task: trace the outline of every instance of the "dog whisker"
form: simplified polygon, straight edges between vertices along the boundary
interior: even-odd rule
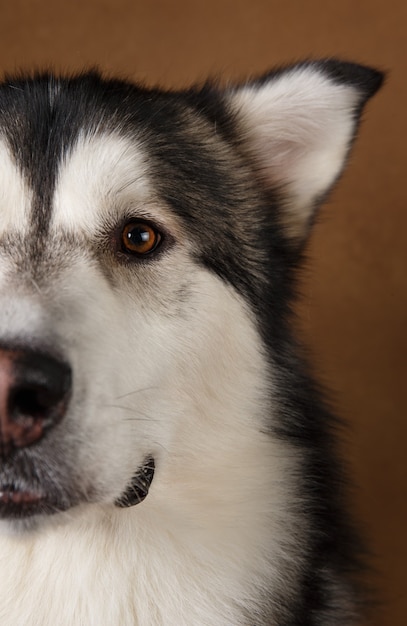
[[[105,408],[114,408],[133,413],[138,413],[134,417],[126,418],[122,421],[151,421],[158,422],[163,421],[157,419],[153,417],[148,414],[140,412],[133,408],[120,405],[108,404],[110,405],[105,405]]]
[[[117,396],[117,398],[115,399],[119,400],[128,397],[132,395],[136,395],[140,393],[142,393],[146,391],[156,390],[159,388],[156,386],[150,386],[152,387],[147,387],[139,389]]]
[[[41,294],[42,296],[42,292],[38,284],[34,279],[34,278],[30,276],[30,281],[33,286],[40,296]]]
[[[142,421],[155,422],[159,422],[163,420],[158,420],[151,418],[142,418],[134,417],[132,418],[124,418],[123,421]]]

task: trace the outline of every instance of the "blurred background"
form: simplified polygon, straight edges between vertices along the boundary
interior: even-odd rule
[[[353,482],[352,507],[371,548],[376,572],[371,574],[381,606],[374,610],[370,626],[404,626],[407,622],[407,461],[406,457],[407,355],[407,192],[406,188],[407,68],[407,3],[403,0],[303,0],[171,0],[0,0],[0,70],[10,72],[20,68],[50,67],[67,72],[97,65],[107,72],[154,84],[180,87],[212,75],[236,79],[263,72],[274,65],[310,57],[338,56],[363,62],[389,71],[385,88],[368,105],[361,130],[347,172],[323,209],[309,245],[309,262],[302,279],[298,330],[309,347],[320,379],[329,387],[336,410],[348,423],[342,452],[348,461]]]

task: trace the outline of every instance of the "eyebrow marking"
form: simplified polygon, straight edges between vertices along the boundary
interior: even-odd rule
[[[143,208],[151,201],[150,185],[148,181],[147,162],[137,141],[112,133],[102,133],[98,135],[86,135],[84,133],[79,135],[77,142],[66,154],[60,164],[54,193],[51,229],[56,230],[62,226],[71,232],[79,231],[92,236],[95,231],[95,226],[115,217],[119,218],[125,210]]]

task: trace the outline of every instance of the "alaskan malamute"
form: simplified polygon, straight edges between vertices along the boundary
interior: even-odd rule
[[[166,92],[102,78],[97,72],[62,78],[49,74],[4,79],[0,87],[0,620],[1,626],[323,626],[356,624],[358,607],[354,578],[358,563],[353,534],[343,511],[342,483],[331,436],[332,418],[308,374],[289,327],[296,274],[316,209],[340,174],[354,138],[363,106],[381,85],[381,73],[351,63],[327,60],[292,65],[236,87],[209,84],[188,90]]]

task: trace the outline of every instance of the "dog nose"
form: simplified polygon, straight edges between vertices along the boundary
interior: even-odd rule
[[[42,438],[45,433],[62,419],[66,412],[71,394],[72,382],[72,375],[71,368],[64,362],[50,355],[32,350],[8,349],[0,349],[0,453],[3,457],[9,454],[13,449],[27,447]]]

